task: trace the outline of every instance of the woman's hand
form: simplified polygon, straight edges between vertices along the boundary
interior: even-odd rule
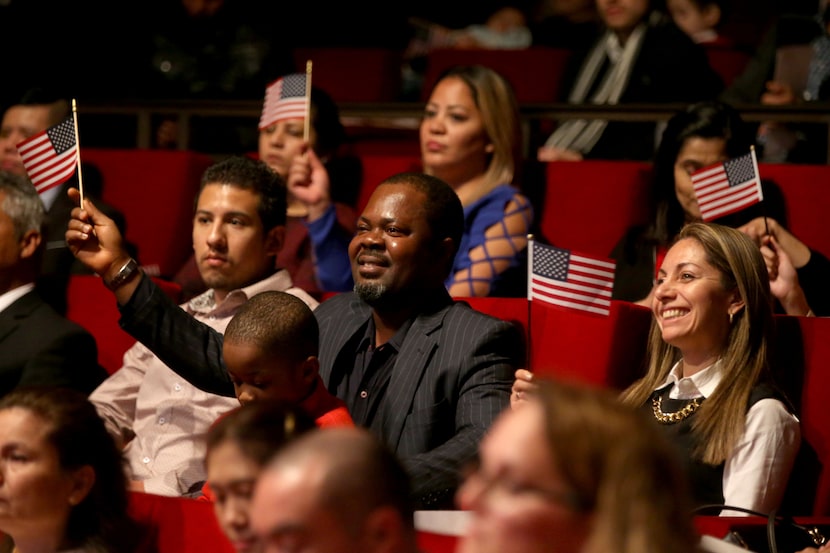
[[[513,384],[510,398],[511,404],[511,408],[516,408],[523,404],[527,401],[528,395],[532,394],[538,389],[538,385],[534,381],[534,376],[532,372],[526,369],[518,369],[514,374],[515,379]]]
[[[770,235],[774,237],[780,247],[789,257],[795,268],[800,268],[807,264],[810,258],[811,254],[809,247],[782,226],[775,219],[762,217],[758,217],[740,227],[737,229],[748,235],[760,247],[765,236]]]
[[[537,159],[541,162],[564,161],[581,161],[583,158],[582,154],[574,150],[547,146],[541,146],[537,152]]]
[[[761,252],[765,259],[770,277],[770,292],[779,300],[787,315],[808,316],[811,312],[805,294],[799,282],[797,272],[788,254],[778,243],[774,236],[765,236],[762,241]],[[774,267],[770,268],[771,263]]]
[[[308,220],[313,221],[322,216],[331,205],[330,190],[330,180],[329,175],[325,167],[314,151],[306,144],[303,153],[293,157],[287,176],[287,185],[289,193],[306,205],[308,212]]]

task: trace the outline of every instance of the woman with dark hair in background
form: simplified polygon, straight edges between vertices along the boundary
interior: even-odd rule
[[[657,268],[674,238],[687,223],[702,220],[690,175],[701,168],[746,154],[753,143],[752,131],[735,108],[721,102],[702,102],[693,104],[670,119],[664,132],[654,161],[651,187],[652,215],[648,224],[631,227],[617,244],[610,255],[617,262],[613,298],[635,302],[648,306]],[[767,263],[773,295],[779,302],[783,312],[794,315],[805,315],[810,311],[809,302],[820,316],[830,310],[824,284],[818,285],[824,275],[830,274],[830,263],[822,254],[811,249],[785,229],[785,200],[775,182],[762,180],[764,201],[732,214],[719,218],[715,222],[740,229],[752,237],[761,249]]]

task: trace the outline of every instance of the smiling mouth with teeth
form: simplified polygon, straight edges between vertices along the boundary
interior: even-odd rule
[[[661,312],[661,316],[664,320],[669,319],[680,317],[686,314],[687,311],[679,309],[672,309]]]

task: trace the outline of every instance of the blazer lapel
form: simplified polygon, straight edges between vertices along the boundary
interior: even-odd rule
[[[436,331],[441,328],[448,306],[435,312],[417,317],[408,331],[402,348],[397,356],[385,397],[386,401],[382,411],[383,423],[383,433],[388,444],[398,444],[402,434],[406,418],[410,410],[421,380],[438,345]]]
[[[37,306],[37,299],[35,292],[31,291],[18,299],[0,313],[0,340],[2,340],[16,329],[20,324],[20,320],[27,318]]]

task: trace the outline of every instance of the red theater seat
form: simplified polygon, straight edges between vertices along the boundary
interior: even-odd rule
[[[651,313],[649,309],[627,302],[612,300],[611,313],[606,317],[563,308],[538,301],[529,302],[523,298],[471,297],[455,299],[467,302],[475,309],[515,324],[523,330],[529,352],[528,367],[539,374],[576,380],[603,387],[624,388],[644,372],[644,363]]]
[[[546,168],[546,188],[539,216],[540,228],[543,240],[558,247],[606,257],[630,226],[646,222],[649,216],[648,191],[651,165],[645,162],[625,161],[599,161],[591,160],[576,162],[550,162]]]
[[[709,63],[712,68],[722,79],[726,87],[730,86],[736,77],[740,75],[744,70],[751,57],[748,53],[734,48],[715,45],[704,45],[704,49],[707,55]]]
[[[437,49],[430,52],[427,58],[427,65],[421,99],[426,100],[439,76],[448,68],[455,65],[483,65],[491,68],[503,76],[512,86],[519,103],[548,103],[557,101],[562,75],[571,52],[566,49],[536,46],[525,49],[513,50],[498,49],[494,50],[484,49]]]
[[[648,332],[651,321],[651,312],[648,308],[627,302],[612,300],[610,316],[602,316],[551,305],[538,300],[532,302],[528,325],[530,329],[529,346],[530,353],[529,366],[538,374],[579,381],[596,386],[623,389],[644,373]]]
[[[515,324],[521,331],[526,343],[527,343],[528,330],[529,304],[526,298],[475,297],[458,297],[456,301],[463,301],[469,304],[472,308],[498,318]]]
[[[629,226],[647,222],[649,215],[649,190],[651,174],[651,164],[647,162],[590,160],[578,162],[553,162],[547,164],[545,193],[540,211],[540,228],[544,240],[557,246],[598,255],[608,255]],[[827,205],[830,200],[830,165],[784,164],[770,164],[760,163],[759,170],[761,178],[778,184],[786,202],[787,226],[793,233],[811,247],[830,256],[830,235],[823,223]]]
[[[773,346],[775,355],[773,365],[777,378],[795,403],[801,423],[802,438],[807,447],[806,454],[797,461],[790,492],[796,496],[793,500],[804,499],[798,495],[815,494],[812,503],[812,511],[796,512],[795,514],[819,516],[830,516],[830,410],[827,405],[827,391],[830,387],[830,372],[827,365],[830,354],[830,318],[799,317],[776,315],[777,335]],[[796,506],[804,508],[803,501],[797,501]]]
[[[71,275],[67,292],[67,318],[76,322],[91,332],[97,343],[99,364],[111,374],[122,366],[124,352],[135,343],[135,339],[122,330],[118,323],[120,316],[115,298],[111,292],[105,288],[100,278],[94,275]],[[173,282],[155,278],[153,279],[169,297],[178,303],[181,293],[181,287]]]
[[[360,158],[362,167],[362,176],[360,189],[356,206],[356,213],[361,214],[371,195],[380,182],[388,177],[400,172],[409,171],[422,171],[420,156],[412,154],[361,154]]]
[[[401,89],[401,72],[402,54],[399,50],[367,47],[361,48],[348,47],[326,48],[294,48],[294,60],[298,71],[305,71],[307,61],[312,60],[312,85],[320,88],[329,94],[335,102],[397,102]]]
[[[103,199],[124,213],[127,225],[126,239],[137,245],[139,261],[152,274],[165,277],[173,276],[192,252],[192,219],[194,200],[198,191],[202,173],[215,161],[211,156],[194,152],[180,151],[130,149],[86,149],[81,152],[84,160],[93,163],[101,172],[103,180]]]
[[[129,508],[131,516],[148,529],[138,553],[235,553],[235,550],[218,525],[214,513],[212,503],[188,498],[163,496],[131,491]]]
[[[830,257],[830,236],[824,219],[827,215],[827,207],[830,203],[830,165],[786,164],[763,164],[758,165],[761,179],[770,179],[779,185],[785,199],[789,230],[809,246]]]

